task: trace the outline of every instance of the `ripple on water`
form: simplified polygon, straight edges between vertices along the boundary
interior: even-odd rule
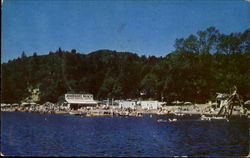
[[[2,153],[6,155],[35,156],[178,156],[238,156],[247,155],[249,151],[249,122],[217,122],[199,121],[195,118],[182,120],[175,122],[158,123],[156,120],[160,118],[165,119],[169,117],[159,116],[153,116],[152,118],[145,116],[141,118],[131,117],[96,117],[84,118],[68,115],[58,115],[5,112],[1,112],[2,116],[1,119],[2,125],[1,146]]]

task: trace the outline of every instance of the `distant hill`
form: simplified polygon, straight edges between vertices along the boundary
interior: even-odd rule
[[[168,101],[177,100],[182,100],[196,102],[204,102],[215,97],[216,92],[229,92],[232,87],[236,85],[241,96],[245,99],[250,99],[250,51],[249,47],[250,43],[250,34],[248,29],[242,33],[233,33],[229,35],[220,34],[215,28],[211,27],[204,31],[199,31],[196,36],[192,35],[185,39],[177,39],[175,44],[176,50],[164,57],[144,56],[139,56],[135,53],[123,52],[119,52],[108,50],[100,50],[86,54],[79,54],[75,50],[67,51],[59,49],[55,52],[51,52],[47,55],[43,55],[39,56],[35,54],[29,57],[24,54],[20,58],[1,64],[2,68],[2,95],[1,102],[8,103],[12,103],[30,100],[34,97],[33,90],[40,96],[35,101],[42,103],[49,101],[52,102],[62,102],[65,93],[92,93],[96,99],[100,99],[113,98],[117,99],[134,98],[151,98]],[[145,92],[146,95],[140,97],[140,92]]]

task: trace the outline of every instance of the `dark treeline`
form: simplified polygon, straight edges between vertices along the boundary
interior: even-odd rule
[[[55,102],[63,100],[64,93],[92,93],[96,99],[116,98],[114,99],[137,98],[141,97],[139,92],[145,92],[144,99],[149,98],[168,101],[179,100],[190,101],[199,103],[207,101],[215,97],[216,92],[228,93],[236,85],[239,93],[245,100],[250,98],[250,31],[249,29],[241,33],[232,33],[228,35],[222,34],[214,27],[210,27],[204,31],[200,31],[195,35],[191,35],[186,38],[177,39],[175,43],[176,50],[164,57],[147,56],[138,56],[137,54],[126,52],[119,52],[107,50],[101,50],[87,54],[79,54],[74,49],[70,51],[65,51],[60,48],[55,52],[51,52],[47,55],[38,56],[35,52],[32,57],[27,57],[23,51],[20,58],[2,64],[2,102],[7,103],[13,103],[18,102],[30,95],[28,88],[40,88],[40,100],[41,104],[47,101]]]

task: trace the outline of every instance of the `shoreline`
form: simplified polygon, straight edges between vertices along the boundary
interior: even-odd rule
[[[163,115],[167,115],[182,116],[186,116],[199,115],[200,117],[204,116],[209,117],[216,117],[217,115],[217,110],[215,111],[206,111],[202,108],[196,109],[189,108],[185,110],[179,110],[183,108],[184,107],[178,106],[168,106],[170,107],[165,107],[161,109],[153,109],[149,110],[141,109],[132,109],[134,110],[125,109],[111,108],[107,109],[98,107],[92,108],[84,108],[76,110],[63,109],[63,110],[58,109],[56,110],[49,109],[45,110],[34,109],[30,108],[26,109],[20,108],[1,108],[1,111],[6,112],[24,112],[29,113],[50,114],[54,114],[58,115],[62,114],[75,115],[83,117],[87,117],[108,116],[127,116],[138,117],[142,117],[142,115],[159,115],[157,116]],[[248,110],[245,114],[241,113],[234,113],[233,112],[232,117],[248,117],[249,119],[249,112]]]

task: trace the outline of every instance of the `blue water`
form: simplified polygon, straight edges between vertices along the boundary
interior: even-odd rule
[[[1,151],[4,155],[19,156],[239,156],[248,155],[249,151],[249,121],[234,121],[230,122],[220,121],[201,121],[196,118],[185,119],[175,122],[166,122],[158,123],[156,120],[161,117],[162,118],[167,116],[153,116],[151,119],[149,116],[137,117],[82,117],[63,114],[61,115],[47,114],[23,113],[11,112],[1,112]]]

